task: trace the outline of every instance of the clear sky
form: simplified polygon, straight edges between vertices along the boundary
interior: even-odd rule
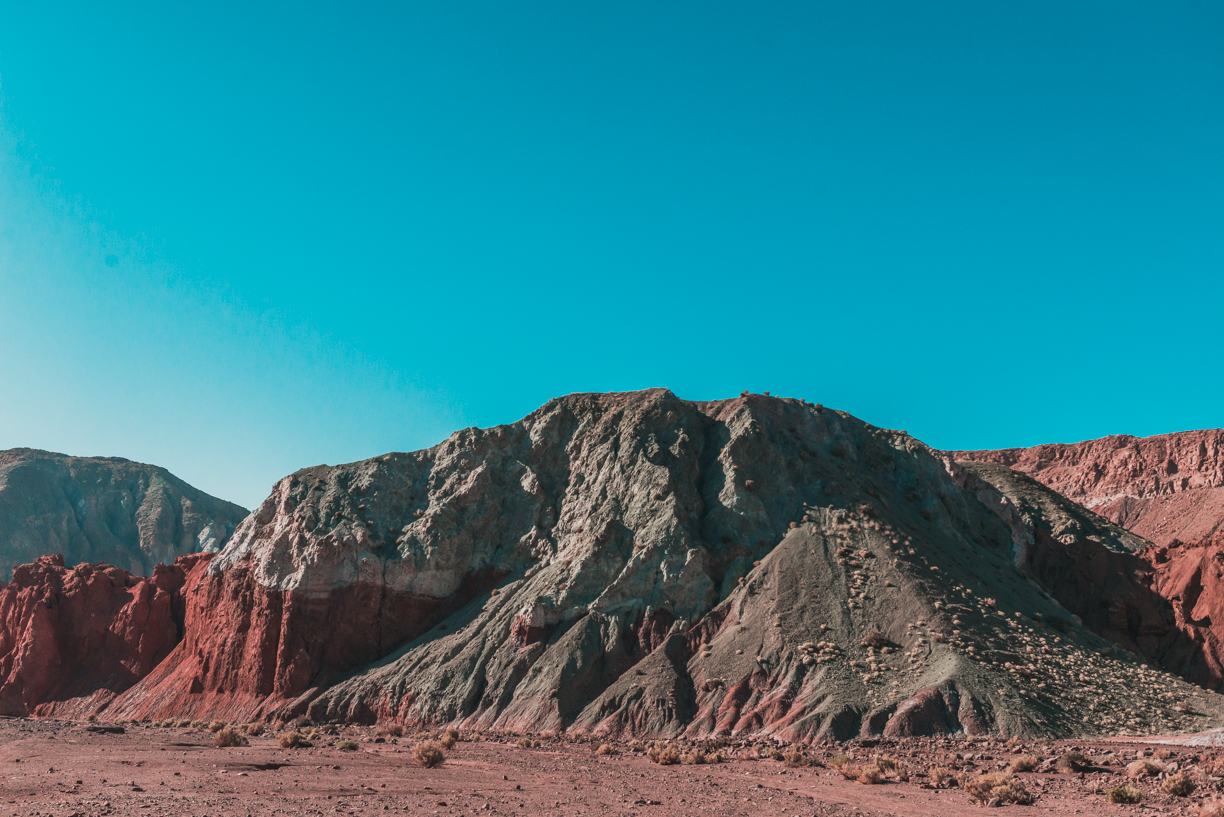
[[[254,507],[278,477],[299,468],[433,445],[458,427],[511,422],[561,393],[665,387],[688,399],[724,398],[748,389],[816,400],[946,448],[997,447],[1224,426],[1224,5],[1214,2],[609,2],[245,3],[0,3],[0,448],[27,446],[156,462],[208,492]]]

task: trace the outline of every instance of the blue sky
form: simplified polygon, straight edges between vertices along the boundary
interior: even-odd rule
[[[1224,282],[1224,6],[1202,2],[701,3],[692,3],[146,4],[4,3],[0,11],[0,448],[28,446],[157,462],[208,492],[254,507],[279,476],[301,467],[432,445],[460,426],[509,423],[561,393],[667,387],[686,399],[729,397],[744,389],[807,397],[948,448],[996,447],[1221,426]]]

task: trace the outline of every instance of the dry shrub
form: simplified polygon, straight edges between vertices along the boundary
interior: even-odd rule
[[[1031,801],[1030,795],[1017,778],[1006,772],[993,772],[965,780],[963,787],[970,796],[983,803],[1014,803],[1022,805],[1027,804]]]
[[[888,637],[880,631],[874,631],[865,634],[859,644],[864,647],[880,648],[888,645],[889,641]]]
[[[451,750],[459,740],[448,731],[441,739],[440,743],[445,750]]]
[[[404,727],[400,724],[381,724],[376,731],[376,735],[384,737],[402,737],[404,734]]]
[[[287,724],[285,720],[281,719],[277,719],[272,723],[271,727],[273,731],[280,732],[285,728]]]
[[[681,763],[685,765],[701,765],[705,763],[705,754],[699,749],[693,749],[681,755]]]
[[[1127,775],[1133,778],[1138,778],[1152,776],[1156,776],[1164,770],[1163,764],[1146,759],[1138,759],[1129,764],[1127,767]]]
[[[289,749],[294,748],[305,748],[311,745],[301,734],[295,731],[292,731],[283,733],[278,736],[278,743],[281,748]]]
[[[595,753],[597,755],[606,756],[610,756],[618,754],[616,748],[609,744],[605,743],[599,746]]]
[[[209,731],[215,734],[227,726],[225,723],[220,721],[212,721],[208,727]]]
[[[461,735],[458,729],[449,726],[444,732],[444,737],[450,738],[455,742],[459,742],[461,739]]]
[[[240,747],[249,745],[246,737],[242,732],[235,728],[226,726],[214,732],[214,741],[217,747]]]
[[[194,720],[190,722],[190,727],[194,729],[204,729],[208,727],[208,722],[201,720]]]
[[[1197,817],[1224,817],[1224,800],[1214,799],[1202,803]]]
[[[780,750],[775,747],[766,745],[757,748],[759,758],[770,759],[778,761],[784,761],[784,755]]]
[[[178,720],[174,725],[180,728],[187,728],[192,726],[192,721],[188,720]]]
[[[794,746],[784,753],[784,765],[789,768],[798,768],[812,765],[812,759],[807,756],[800,747]]]
[[[857,778],[859,772],[856,764],[854,763],[853,758],[847,755],[839,755],[832,758],[829,765],[839,774],[845,779],[850,780]]]
[[[653,762],[659,765],[676,765],[680,760],[680,753],[678,749],[670,744],[665,746],[656,743],[650,746],[647,751],[647,757]]]
[[[638,739],[634,739],[629,742],[627,749],[630,751],[640,753],[644,753],[646,750],[646,744]]]
[[[359,747],[356,741],[349,739],[343,739],[338,741],[335,745],[336,748],[342,751],[356,751]]]
[[[1082,771],[1089,765],[1081,752],[1077,751],[1068,751],[1060,756],[1055,763],[1054,767],[1057,772],[1065,774],[1070,774]]]
[[[1138,804],[1142,799],[1142,792],[1135,787],[1123,785],[1109,789],[1106,794],[1106,798],[1108,802],[1116,804]]]
[[[246,734],[250,736],[259,736],[263,734],[265,730],[265,728],[263,724],[259,722],[251,722],[242,727]]]
[[[429,741],[416,744],[412,753],[413,760],[419,765],[426,768],[434,768],[443,764],[445,760],[445,755],[441,746],[435,742]]]
[[[1032,754],[1024,754],[1013,758],[1007,765],[1007,770],[1014,773],[1030,772],[1037,768],[1041,760],[1039,756]]]
[[[873,763],[881,772],[885,778],[907,783],[909,779],[908,770],[906,764],[897,758],[892,756],[884,755],[874,757]]]
[[[1196,782],[1185,772],[1180,771],[1166,777],[1160,784],[1160,788],[1168,794],[1180,797],[1186,797],[1193,793],[1197,786]]]
[[[873,785],[879,783],[883,780],[884,776],[883,772],[878,765],[873,763],[859,768],[859,773],[855,781],[862,785]]]
[[[931,784],[936,788],[942,788],[956,780],[955,774],[950,770],[944,767],[937,767],[930,768],[928,774],[928,778]]]
[[[725,761],[724,755],[719,750],[714,752],[708,752],[704,754],[704,763],[709,764],[719,764]]]
[[[521,737],[516,741],[516,745],[520,748],[529,749],[538,748],[541,744],[540,742],[527,737]]]

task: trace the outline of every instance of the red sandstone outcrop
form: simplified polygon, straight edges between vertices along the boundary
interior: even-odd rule
[[[880,429],[819,405],[754,395],[697,404],[654,389],[634,394],[570,395],[506,427],[463,430],[431,450],[304,470],[282,480],[215,559],[186,584],[185,635],[168,659],[106,707],[110,716],[220,717],[229,720],[307,714],[316,719],[442,723],[515,730],[567,729],[593,734],[690,735],[769,733],[800,742],[826,736],[998,731],[1010,734],[1080,734],[1108,729],[1168,730],[1219,716],[1213,704],[1187,716],[1155,707],[1140,720],[1130,712],[1138,672],[1149,689],[1182,690],[1179,680],[1140,666],[1086,627],[1028,572],[1051,562],[1046,540],[988,483],[901,432]],[[1170,608],[1148,598],[1169,620],[1159,633],[1144,623],[1132,639],[1137,648],[1177,631]],[[1077,522],[1083,541],[1110,541],[1124,535],[1087,517]],[[1094,598],[1148,591],[1141,581],[1102,589]]]
[[[138,575],[149,576],[158,563],[170,564],[179,555],[220,549],[247,512],[238,506],[199,491],[161,468],[112,457],[74,457],[30,449],[0,450],[0,574],[7,579],[11,566],[33,562],[45,554],[61,554],[69,567],[83,562],[115,565]]]
[[[69,717],[98,710],[162,662],[180,640],[184,616],[183,589],[189,578],[201,572],[209,554],[182,556],[171,566],[158,565],[150,578],[137,577],[112,566],[83,564],[68,569],[59,555],[40,557],[36,562],[15,568],[13,580],[0,590],[0,715]]]
[[[1194,542],[1224,539],[1224,429],[1179,432],[1144,438],[1120,435],[1072,444],[1048,444],[1028,448],[950,452],[956,459],[998,463],[1027,474],[1060,493],[1158,545],[1169,545],[1175,540]]]

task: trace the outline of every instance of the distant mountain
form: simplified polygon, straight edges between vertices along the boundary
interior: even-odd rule
[[[949,452],[955,459],[997,463],[1029,475],[1046,486],[1156,544],[1224,542],[1224,428],[1173,433],[1143,438],[1122,434],[1071,444],[1047,444],[1026,448]]]
[[[243,522],[226,548],[185,584],[183,641],[146,676],[104,706],[109,717],[275,718],[461,725],[468,728],[654,736],[773,735],[789,742],[877,735],[983,734],[1063,736],[1196,730],[1219,724],[1223,700],[1155,667],[1196,676],[1202,657],[1173,606],[1146,583],[1154,575],[1136,554],[1152,546],[1030,479],[1012,483],[1008,469],[974,471],[909,436],[806,401],[745,394],[730,400],[691,403],[659,388],[631,394],[569,394],[506,426],[458,431],[434,448],[293,473]],[[60,713],[98,711],[77,691],[84,706],[43,702]]]
[[[20,448],[0,452],[0,579],[8,580],[15,565],[34,563],[42,555],[61,554],[67,567],[82,563],[106,563],[140,576],[150,576],[157,563],[172,564],[176,556],[221,549],[247,513],[245,509],[197,490],[162,468],[113,457],[74,457],[39,450]]]

